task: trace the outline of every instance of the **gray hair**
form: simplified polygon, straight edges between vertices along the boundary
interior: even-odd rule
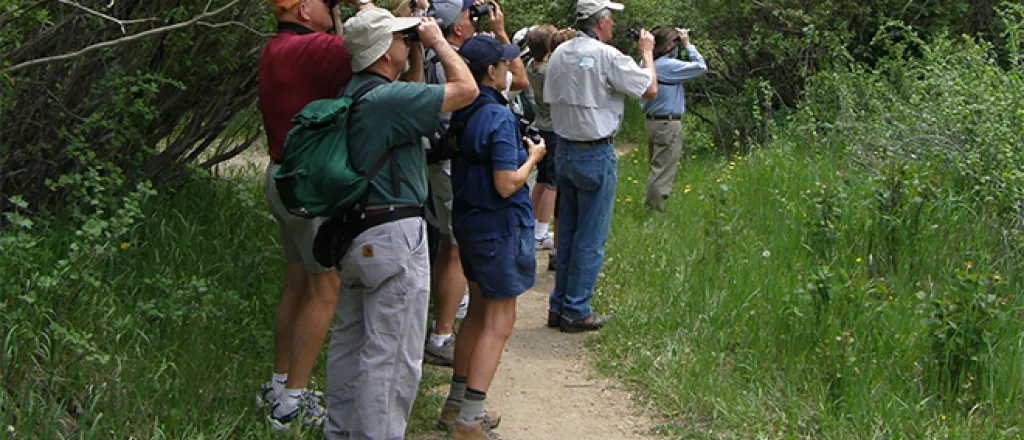
[[[597,26],[600,20],[611,16],[611,11],[606,8],[588,17],[576,20],[576,28],[580,31],[593,31]]]

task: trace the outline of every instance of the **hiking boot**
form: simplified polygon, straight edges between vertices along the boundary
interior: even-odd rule
[[[553,234],[549,233],[540,239],[535,239],[536,250],[549,250],[554,249],[554,239]]]
[[[278,401],[272,405],[267,417],[272,429],[277,432],[286,432],[290,430],[292,422],[298,420],[303,427],[317,429],[321,429],[326,418],[327,414],[322,402],[322,393],[305,390],[300,394],[296,408],[289,413],[279,416],[274,414],[282,402]]]
[[[442,410],[437,426],[447,432],[452,432],[456,424],[456,420],[461,407],[446,402]],[[483,421],[485,426],[488,430],[497,428],[501,421],[501,414],[497,411],[487,411],[479,420]]]
[[[554,312],[548,311],[547,326],[549,328],[556,328],[560,327],[561,319],[561,314]]]
[[[599,330],[611,317],[604,315],[591,314],[585,318],[574,320],[570,320],[563,317],[560,322],[560,328],[561,332],[570,333],[575,333]]]
[[[423,361],[428,364],[439,366],[452,366],[453,362],[455,335],[453,334],[439,347],[432,344],[429,340],[424,343],[424,354]]]
[[[453,429],[450,432],[450,440],[502,440],[502,437],[486,426],[486,421],[479,418],[473,422],[468,424],[460,420],[455,420]]]

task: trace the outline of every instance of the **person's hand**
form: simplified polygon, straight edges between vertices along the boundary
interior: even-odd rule
[[[432,17],[420,17],[420,24],[415,28],[420,38],[423,47],[428,48],[433,48],[437,43],[445,41],[440,28]]]
[[[523,137],[524,141],[528,147],[528,153],[530,157],[536,159],[538,162],[545,155],[546,151],[546,143],[543,137],[539,143],[535,144],[527,137]]]
[[[689,29],[676,28],[679,35],[679,41],[681,46],[685,47],[690,44],[689,39]]]
[[[653,34],[646,30],[642,29],[640,32],[640,37],[637,42],[637,48],[639,52],[644,53],[653,53],[654,43],[654,38]]]
[[[504,21],[505,17],[504,14],[497,2],[492,0],[488,0],[487,2],[490,6],[489,13],[489,21],[490,29],[497,34],[498,33],[505,34],[505,28]]]
[[[429,8],[429,4],[427,0],[413,0],[410,4],[412,9],[414,13],[419,12],[421,13],[425,11]]]

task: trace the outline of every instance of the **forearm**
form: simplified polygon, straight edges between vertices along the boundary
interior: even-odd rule
[[[530,172],[541,158],[531,155],[527,159],[524,164],[514,171],[494,171],[495,186],[500,195],[504,198],[509,197],[518,190],[525,184],[529,177]]]
[[[657,87],[658,85],[657,76],[652,53],[646,51],[642,53],[642,59],[644,68],[648,73],[651,79],[651,81],[648,87],[643,94],[643,98],[649,99],[655,97],[657,94]]]
[[[409,69],[403,76],[403,80],[407,82],[423,82],[423,70],[422,51],[419,43],[413,43],[410,47],[410,54],[408,60]]]
[[[476,97],[478,93],[477,85],[467,64],[463,60],[446,41],[440,41],[432,48],[436,54],[443,68],[446,80],[445,89],[445,98],[441,112],[450,112],[470,104]]]
[[[529,85],[528,79],[526,75],[525,68],[523,63],[521,57],[518,57],[511,61],[510,60],[509,69],[512,75],[512,83],[510,86],[510,91],[518,91],[526,89]],[[495,32],[495,39],[502,44],[511,44],[511,41],[506,32],[502,29]]]

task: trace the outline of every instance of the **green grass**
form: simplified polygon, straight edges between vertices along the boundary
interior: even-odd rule
[[[72,226],[57,222],[33,231],[40,240],[23,251],[24,261],[5,260],[0,267],[8,285],[0,304],[0,340],[3,350],[0,360],[0,427],[14,431],[14,438],[272,438],[263,412],[252,407],[258,386],[269,378],[272,358],[272,318],[283,276],[283,256],[276,244],[276,225],[264,206],[260,180],[249,176],[222,180],[199,180],[177,191],[162,194],[142,203],[142,217],[127,236],[104,242],[109,251],[89,261],[72,262],[63,279],[52,282],[41,281],[76,239]],[[410,423],[410,433],[431,431],[442,401],[437,395],[419,398]],[[422,384],[425,390],[448,382],[443,369],[426,369]],[[314,386],[323,389],[324,372],[322,354],[313,373]],[[300,438],[321,438],[319,431],[298,434]]]
[[[641,387],[641,397],[665,415],[654,431],[675,438],[819,438],[842,439],[893,438],[1023,438],[1024,336],[1019,283],[1020,263],[1006,248],[994,214],[922,167],[887,176],[874,176],[849,161],[846,153],[807,148],[808,136],[785,127],[770,149],[732,160],[706,154],[709,137],[696,122],[688,122],[685,129],[684,153],[666,213],[650,213],[642,207],[647,155],[641,150],[620,157],[616,206],[603,269],[595,294],[596,309],[614,314],[616,320],[598,336],[599,369]],[[636,125],[622,129],[625,135],[636,132]]]

